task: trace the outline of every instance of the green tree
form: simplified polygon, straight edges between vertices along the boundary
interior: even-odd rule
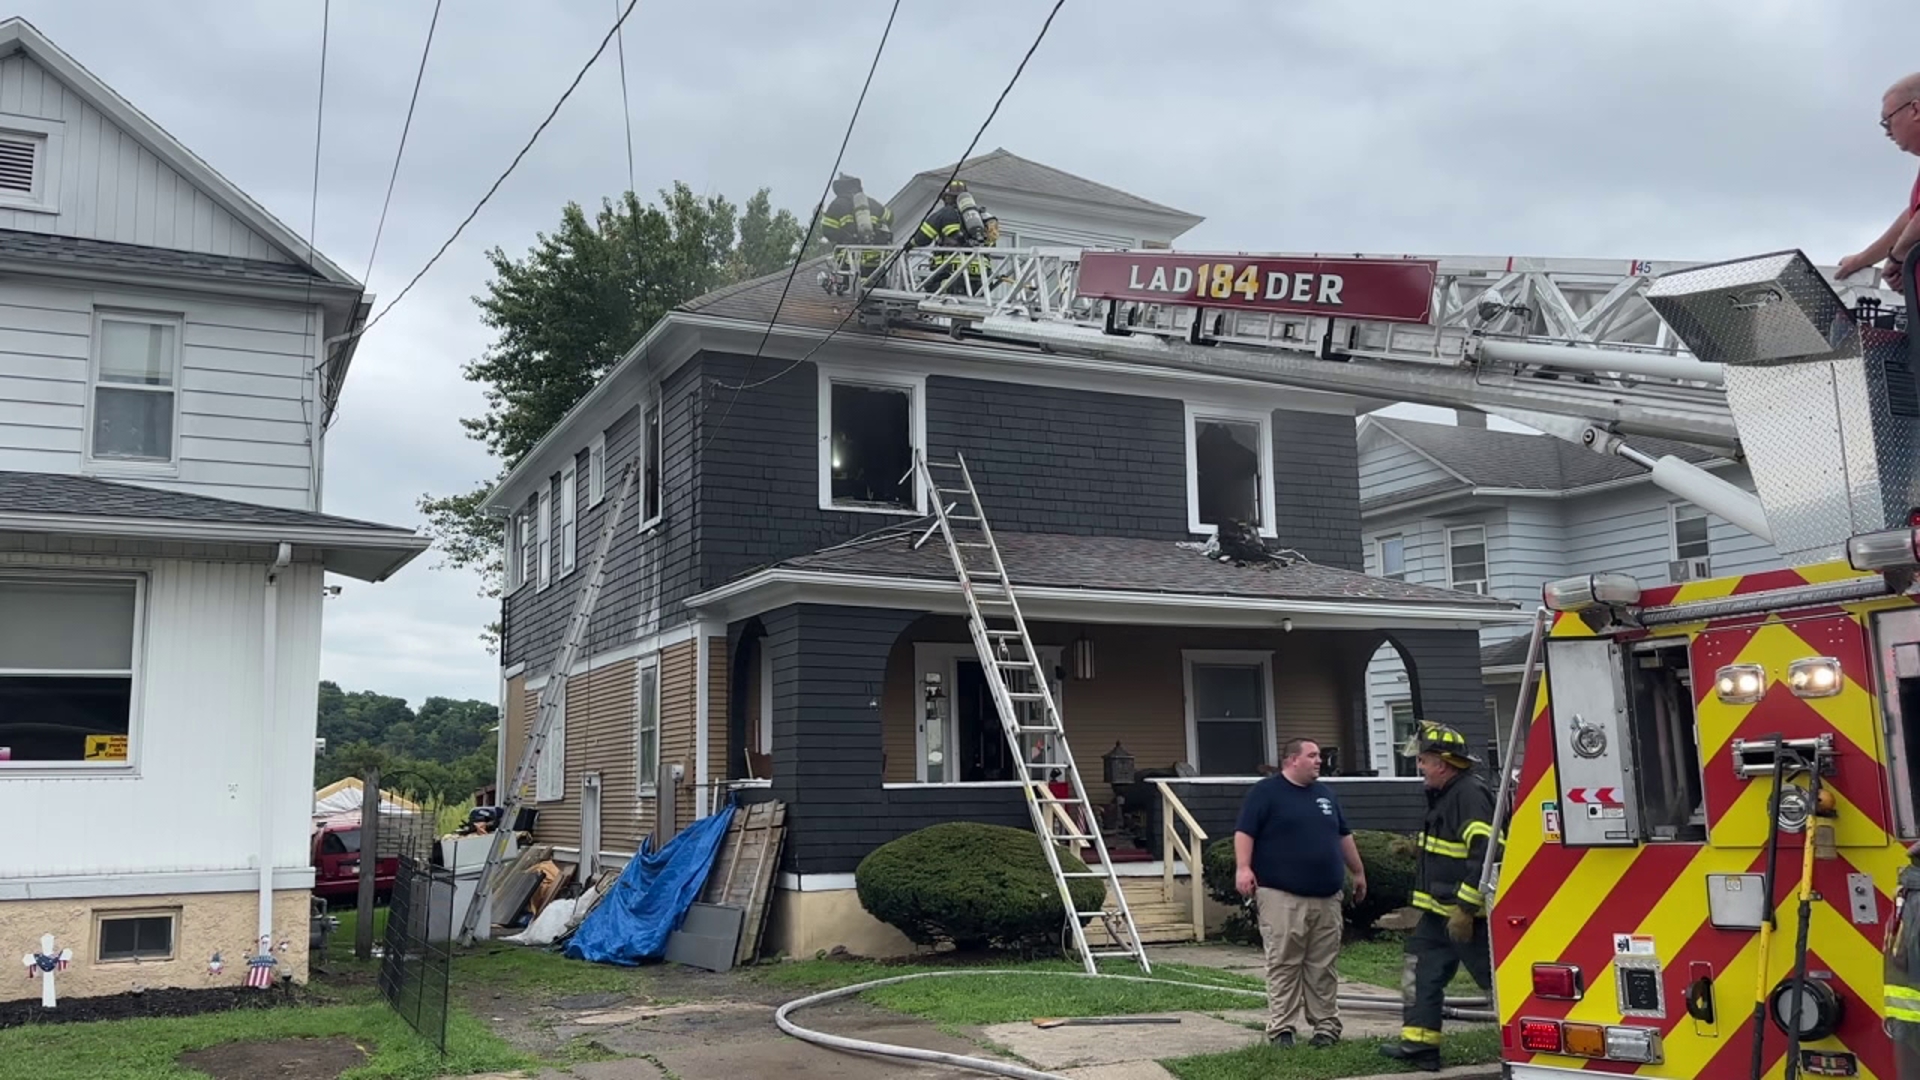
[[[633,192],[605,201],[591,221],[577,203],[567,203],[554,233],[542,233],[523,258],[516,260],[497,247],[486,253],[493,272],[486,294],[475,298],[485,324],[496,333],[494,344],[462,371],[467,379],[484,385],[485,415],[460,420],[463,428],[501,463],[497,476],[465,492],[443,496],[423,495],[418,502],[441,559],[437,566],[471,569],[482,577],[481,596],[496,600],[501,593],[502,528],[478,509],[486,494],[657,321],[675,306],[722,286],[787,269],[809,229],[788,210],[773,211],[768,188],[759,189],[746,203],[744,214],[724,197],[698,197],[686,183],[676,182],[657,205],[643,204]],[[490,651],[497,650],[499,626],[496,620],[481,633]],[[820,251],[818,237],[808,253]]]

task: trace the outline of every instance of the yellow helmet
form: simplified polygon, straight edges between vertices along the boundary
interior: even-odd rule
[[[1478,764],[1478,759],[1468,751],[1468,744],[1464,735],[1456,729],[1442,724],[1418,720],[1402,749],[1402,756],[1415,757],[1426,752],[1435,753],[1457,768],[1466,769]]]

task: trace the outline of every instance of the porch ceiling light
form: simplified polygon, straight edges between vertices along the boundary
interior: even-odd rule
[[[1735,664],[1721,667],[1716,675],[1715,686],[1716,694],[1721,702],[1729,704],[1749,704],[1759,701],[1763,695],[1766,684],[1766,670],[1759,664]]]
[[[1810,657],[1794,661],[1789,667],[1786,681],[1794,694],[1802,698],[1818,698],[1835,696],[1841,691],[1843,684],[1841,662],[1835,657]]]
[[[1563,612],[1577,612],[1600,606],[1632,605],[1640,601],[1641,591],[1636,579],[1629,575],[1617,573],[1599,573],[1561,579],[1549,582],[1543,588],[1543,604],[1551,610]]]

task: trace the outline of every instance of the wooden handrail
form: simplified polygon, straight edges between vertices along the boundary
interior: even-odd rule
[[[1189,902],[1195,942],[1205,942],[1204,875],[1204,853],[1208,835],[1164,779],[1155,778],[1151,781],[1159,788],[1163,803],[1163,895],[1168,902],[1174,901],[1174,864],[1176,854],[1186,863],[1189,877]],[[1184,827],[1188,835],[1183,839],[1175,823]]]

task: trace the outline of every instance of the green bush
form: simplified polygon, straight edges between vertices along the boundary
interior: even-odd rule
[[[1390,849],[1398,834],[1371,830],[1355,830],[1354,838],[1368,877],[1368,893],[1364,901],[1354,905],[1348,883],[1343,911],[1345,925],[1354,935],[1367,935],[1381,917],[1410,904],[1416,872],[1415,854],[1397,854]],[[1235,886],[1236,864],[1233,839],[1229,836],[1211,844],[1204,853],[1204,883],[1209,896],[1233,910],[1222,931],[1229,941],[1258,943],[1260,939],[1257,916],[1245,906],[1246,902]]]
[[[1057,948],[1065,927],[1065,913],[1038,837],[1028,830],[968,822],[950,822],[927,827],[880,846],[863,859],[856,870],[856,892],[865,910],[923,947],[948,943],[963,951],[998,947],[1031,952],[1049,944]],[[1069,879],[1077,911],[1096,911],[1105,903],[1106,883],[1092,878]],[[1061,852],[1062,870],[1084,873],[1087,868],[1076,856]]]

